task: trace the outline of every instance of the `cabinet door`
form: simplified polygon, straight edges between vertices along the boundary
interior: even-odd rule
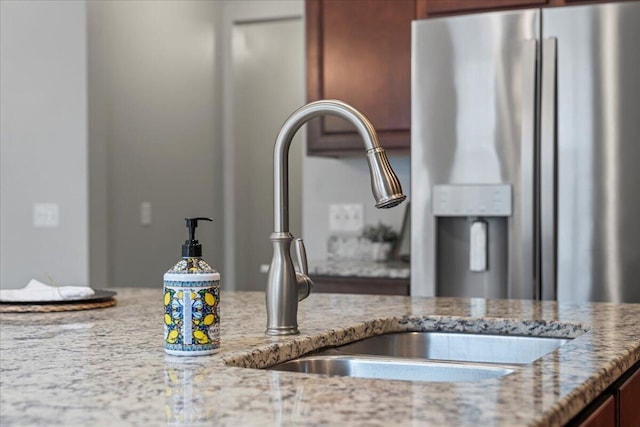
[[[356,277],[326,276],[319,276],[311,275],[314,285],[313,293],[330,293],[353,294],[403,295],[406,296],[410,295],[410,284],[409,279],[372,278]]]
[[[618,388],[619,415],[620,427],[636,427],[640,426],[640,368]]]
[[[616,408],[614,396],[609,396],[585,419],[577,425],[580,427],[616,427]]]
[[[323,99],[340,99],[361,111],[372,123],[377,132],[382,146],[389,151],[410,152],[411,98],[411,21],[416,18],[416,0],[380,0],[358,1],[330,0],[306,0],[307,72],[307,101]],[[333,156],[363,154],[363,144],[360,137],[350,124],[339,118],[323,116],[308,123],[308,154]]]

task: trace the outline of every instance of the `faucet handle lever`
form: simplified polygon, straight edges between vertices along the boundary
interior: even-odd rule
[[[293,244],[294,242],[294,256],[298,271],[299,272],[305,275],[308,275],[308,270],[307,257],[305,247],[302,238],[295,238]]]

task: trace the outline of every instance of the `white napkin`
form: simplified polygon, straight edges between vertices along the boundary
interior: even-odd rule
[[[38,281],[33,278],[23,289],[4,289],[0,290],[0,300],[4,302],[13,302],[17,301],[21,302],[54,301],[72,300],[89,296],[95,294],[94,290],[89,287],[73,286],[51,286]]]

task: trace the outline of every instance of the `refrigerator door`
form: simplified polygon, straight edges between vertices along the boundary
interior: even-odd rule
[[[640,171],[640,33],[640,2],[628,2],[589,6],[543,9],[543,60],[556,56],[550,84],[543,70],[541,126],[542,283],[543,297],[575,302],[591,301],[640,302]],[[553,55],[548,55],[547,46],[558,51]]]
[[[539,10],[519,10],[506,12],[414,21],[412,31],[412,152],[411,160],[412,210],[411,283],[412,295],[438,295],[482,297],[536,298],[535,257],[535,168],[536,112],[537,40],[539,36]]]

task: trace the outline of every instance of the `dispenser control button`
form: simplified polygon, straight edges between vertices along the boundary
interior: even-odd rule
[[[433,187],[433,198],[432,211],[435,216],[511,216],[512,212],[512,190],[510,184],[485,184],[467,185],[454,184],[450,185],[437,185]]]

